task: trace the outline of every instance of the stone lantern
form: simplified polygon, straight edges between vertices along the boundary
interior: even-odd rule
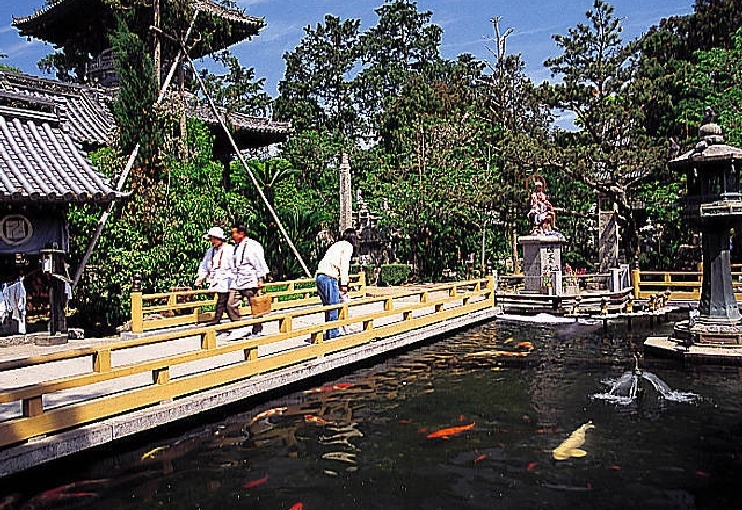
[[[731,269],[731,233],[738,229],[742,219],[742,195],[740,191],[740,169],[742,165],[742,149],[725,145],[722,129],[712,121],[700,126],[699,141],[693,150],[670,161],[669,167],[684,172],[687,180],[687,195],[684,211],[686,218],[693,227],[701,232],[703,273],[701,295],[697,313],[687,320],[676,323],[673,334],[666,345],[668,349],[689,354],[692,346],[704,349],[702,357],[709,357],[709,348],[724,347],[726,352],[734,344],[742,346],[742,319],[734,292]],[[644,346],[651,348],[665,345],[657,338],[648,338]]]

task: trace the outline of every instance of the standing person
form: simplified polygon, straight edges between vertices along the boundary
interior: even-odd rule
[[[316,276],[317,292],[324,306],[340,304],[340,294],[348,292],[349,267],[357,239],[355,229],[349,228],[343,232],[340,240],[331,245],[318,265]],[[325,311],[325,320],[329,322],[338,320],[338,310]],[[336,328],[325,331],[324,336],[325,340],[339,336],[339,332]]]
[[[213,320],[206,323],[206,325],[214,325],[220,322],[223,314],[227,309],[229,299],[230,283],[233,272],[233,248],[225,242],[225,235],[222,227],[211,227],[203,237],[211,242],[212,246],[208,248],[198,270],[198,275],[194,283],[196,287],[201,286],[205,280],[209,285],[208,289],[216,293],[217,298]]]
[[[268,270],[264,255],[264,249],[258,241],[247,237],[246,226],[239,224],[231,228],[231,236],[235,244],[233,259],[233,277],[227,309],[228,315],[231,321],[239,320],[239,300],[244,297],[248,299],[258,296],[263,287]],[[263,324],[253,324],[252,334],[257,335],[263,330]]]

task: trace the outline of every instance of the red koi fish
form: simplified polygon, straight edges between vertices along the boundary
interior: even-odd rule
[[[263,477],[258,479],[247,481],[243,486],[243,488],[250,489],[255,488],[263,484],[268,481],[269,478],[267,474]]]
[[[68,500],[79,498],[84,498],[97,497],[98,493],[77,490],[97,485],[107,480],[88,480],[82,481],[74,482],[48,490],[34,497],[23,506],[23,509],[31,510],[38,508],[49,508],[50,505],[56,505]]]
[[[540,435],[547,434],[555,434],[560,432],[560,429],[556,428],[541,428],[536,430],[536,433]]]
[[[299,502],[298,502],[291,506],[289,510],[303,510],[303,503]]]
[[[466,425],[460,426],[441,429],[428,434],[426,438],[447,438],[454,435],[473,429],[476,423],[471,423]]]
[[[532,462],[527,465],[526,470],[529,472],[533,471],[537,466],[539,464],[536,462]]]
[[[267,417],[275,415],[283,415],[288,408],[286,407],[279,407],[275,408],[272,408],[261,412],[252,418],[253,423]]]

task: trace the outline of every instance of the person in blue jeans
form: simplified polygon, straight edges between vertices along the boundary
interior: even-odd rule
[[[340,303],[340,294],[348,292],[348,275],[351,260],[357,240],[356,231],[349,227],[343,233],[340,240],[331,245],[318,265],[316,276],[317,291],[323,305],[335,305]],[[325,318],[327,322],[338,320],[338,308],[325,312]],[[337,337],[340,333],[336,327],[325,331],[324,336],[325,340]]]

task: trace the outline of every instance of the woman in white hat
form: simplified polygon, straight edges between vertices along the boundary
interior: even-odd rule
[[[207,251],[198,269],[198,275],[194,283],[196,287],[201,286],[205,280],[209,285],[208,289],[216,293],[217,298],[213,320],[206,323],[208,325],[218,324],[227,308],[230,292],[230,282],[233,271],[233,247],[225,242],[225,235],[223,229],[215,226],[210,228],[203,238],[209,240],[212,245]]]

